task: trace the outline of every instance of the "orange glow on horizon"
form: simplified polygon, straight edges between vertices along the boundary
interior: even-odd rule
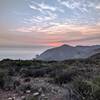
[[[47,45],[55,47],[62,45],[64,43],[60,43],[54,42],[56,43],[50,43]]]

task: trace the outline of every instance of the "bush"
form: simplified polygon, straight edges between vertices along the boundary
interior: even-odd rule
[[[96,77],[93,81],[93,83],[99,86],[100,86],[100,77]]]
[[[55,83],[61,84],[71,82],[76,75],[77,74],[72,71],[68,72],[57,73],[59,74],[55,76],[57,77],[54,78]]]
[[[20,81],[16,80],[14,82],[14,89],[15,89],[21,85]]]
[[[95,92],[94,90],[93,96],[93,100],[100,100],[100,88],[98,88]]]
[[[52,70],[52,69],[48,67],[46,68],[47,67],[43,67],[41,68],[35,68],[37,69],[33,68],[29,69],[27,68],[23,68],[20,72],[21,76],[26,77],[41,77],[45,76],[45,75],[50,73]]]
[[[5,84],[5,73],[4,72],[0,72],[0,88],[3,89]]]
[[[26,99],[24,100],[39,100],[38,97],[30,96]]]
[[[80,96],[80,100],[91,100],[92,98],[93,91],[93,87],[92,84],[88,83],[90,82],[85,81],[81,80],[83,81],[80,80],[78,82],[77,80],[74,84],[74,88],[76,92],[77,90],[78,95]]]
[[[27,90],[31,90],[32,88],[30,84],[23,84],[25,85],[20,85],[18,90],[19,90],[25,93]]]
[[[24,82],[30,82],[32,80],[30,78],[26,78],[25,80],[24,78]]]

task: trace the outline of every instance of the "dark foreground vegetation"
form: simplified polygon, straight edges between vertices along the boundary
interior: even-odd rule
[[[54,61],[44,62],[46,61],[28,60],[24,60],[26,61],[20,60],[10,60],[8,59],[0,61],[0,100],[100,100],[100,54],[97,54],[87,59],[68,60],[60,62]]]

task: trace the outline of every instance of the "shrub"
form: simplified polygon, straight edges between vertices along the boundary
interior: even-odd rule
[[[24,92],[24,94],[27,90],[31,90],[31,85],[29,84],[23,84],[25,85],[21,85],[19,86],[19,90]]]
[[[100,86],[100,77],[96,77],[93,81],[93,83],[99,86]]]
[[[93,100],[100,100],[100,88],[97,89],[97,90],[93,92]]]
[[[14,89],[15,89],[22,84],[17,80],[15,80],[14,83]]]
[[[55,83],[61,84],[71,82],[76,75],[77,74],[72,71],[68,72],[57,73],[59,74],[55,76],[57,77],[54,78]]]
[[[0,88],[3,89],[5,84],[5,73],[4,72],[0,72]]]
[[[38,97],[30,96],[25,100],[39,100]]]
[[[79,96],[80,96],[81,100],[91,100],[92,98],[93,91],[93,87],[92,84],[88,83],[90,82],[85,81],[81,80],[83,81],[79,80],[74,83],[75,92],[76,90]]]
[[[30,82],[32,80],[30,78],[26,78],[25,80],[24,78],[24,82]]]

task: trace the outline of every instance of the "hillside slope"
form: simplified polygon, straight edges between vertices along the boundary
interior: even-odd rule
[[[75,47],[67,45],[62,45],[62,46],[50,49],[47,50],[41,54],[39,54],[41,55],[36,58],[39,60],[48,60],[46,61],[55,60],[60,61],[70,59],[86,58],[87,58],[95,54],[100,52],[99,48],[100,50],[100,45],[88,46],[77,46]]]

